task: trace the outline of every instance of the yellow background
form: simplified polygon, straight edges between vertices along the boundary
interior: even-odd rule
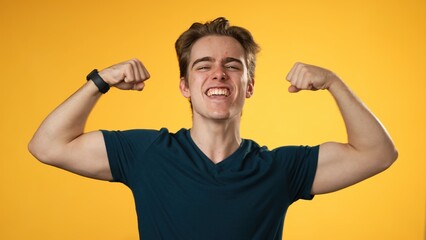
[[[275,1],[264,0],[260,1],[173,1],[112,1],[2,0],[0,4],[0,78],[0,127],[0,239],[137,239],[137,222],[131,192],[123,185],[86,179],[39,163],[27,151],[27,142],[46,115],[85,82],[85,75],[94,68],[102,68],[136,56],[144,62],[152,76],[143,92],[127,92],[114,89],[101,99],[89,119],[87,130],[104,129],[153,128],[167,127],[172,131],[191,126],[189,105],[178,90],[178,67],[173,45],[176,38],[195,21],[207,21],[222,15],[229,18],[231,23],[249,28],[263,49],[259,56],[254,97],[246,102],[242,123],[242,135],[270,147],[292,144],[317,144],[328,140],[345,141],[344,127],[334,102],[327,92],[305,92],[289,95],[284,77],[295,61],[302,61],[331,69],[344,79],[382,121],[392,136],[400,153],[398,161],[387,171],[357,185],[332,194],[318,196],[312,201],[300,201],[291,206],[286,219],[284,239],[425,239],[426,167],[425,151],[426,121],[425,67],[426,61],[426,4],[425,0]]]

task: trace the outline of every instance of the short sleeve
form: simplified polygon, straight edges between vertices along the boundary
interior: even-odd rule
[[[310,200],[314,197],[311,193],[311,191],[316,172],[318,161],[319,146],[309,147],[311,146],[289,146],[287,147],[282,147],[274,150],[277,158],[279,159],[280,163],[279,165],[283,168],[286,181],[286,186],[288,190],[290,202],[294,202],[300,199]]]
[[[112,131],[100,130],[103,134],[104,139],[111,171],[113,178],[112,182],[121,182],[128,185],[133,171],[135,169],[136,161],[140,161],[143,160],[143,154],[155,140],[159,136],[159,131],[153,130],[138,130],[116,131]]]

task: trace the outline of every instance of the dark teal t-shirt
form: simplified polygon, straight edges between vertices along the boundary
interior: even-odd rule
[[[319,147],[295,146],[280,147],[270,151],[251,140],[244,139],[239,148],[230,156],[217,164],[212,163],[193,142],[187,129],[182,129],[175,133],[169,133],[167,129],[158,130],[102,131],[105,139],[110,166],[114,181],[121,182],[128,186],[132,191],[135,199],[138,221],[140,239],[145,240],[163,239],[168,240],[210,240],[244,240],[255,239],[264,240],[281,239],[285,215],[289,205],[299,199],[313,199],[310,193],[316,170]]]

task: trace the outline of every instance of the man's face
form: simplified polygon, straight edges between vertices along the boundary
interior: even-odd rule
[[[244,58],[244,51],[240,43],[232,37],[211,35],[204,37],[195,42],[191,50],[188,68],[188,77],[186,85],[185,79],[181,79],[180,88],[183,95],[191,100],[194,118],[204,118],[218,120],[223,120],[230,119],[241,116],[242,109],[244,104],[245,98],[249,98],[253,93],[253,87],[254,81],[248,82],[248,78],[246,62]]]

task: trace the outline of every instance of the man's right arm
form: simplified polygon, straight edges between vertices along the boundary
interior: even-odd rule
[[[86,177],[104,180],[112,180],[112,177],[103,136],[100,131],[84,132],[84,128],[86,124],[88,116],[98,100],[102,95],[97,87],[92,81],[88,81],[75,93],[48,115],[35,133],[28,146],[30,152],[39,160],[44,163],[64,169]],[[136,59],[127,61],[114,65],[99,72],[104,81],[110,85],[125,90],[142,90],[144,87],[144,81],[150,77],[149,73],[140,61]]]

